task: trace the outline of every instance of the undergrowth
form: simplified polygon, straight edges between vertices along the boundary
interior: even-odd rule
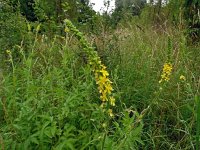
[[[81,149],[124,149],[137,148],[139,144],[142,144],[141,137],[141,133],[143,125],[142,118],[146,110],[139,114],[135,108],[130,118],[128,110],[124,109],[118,101],[116,104],[110,99],[108,106],[100,107],[100,99],[104,102],[101,96],[99,99],[98,89],[94,81],[100,86],[99,79],[95,79],[92,74],[92,69],[100,69],[99,72],[95,71],[94,74],[99,73],[99,78],[105,75],[107,78],[108,74],[103,65],[99,64],[100,68],[90,63],[84,63],[77,55],[76,51],[81,50],[81,47],[72,47],[70,42],[76,42],[79,46],[79,42],[74,39],[70,41],[71,34],[67,33],[65,37],[56,36],[51,40],[44,37],[39,37],[38,33],[40,26],[39,24],[36,29],[35,38],[30,49],[26,49],[23,45],[23,40],[20,45],[15,45],[15,56],[12,48],[7,50],[5,60],[6,65],[3,69],[1,82],[0,111],[0,119],[1,123],[0,130],[0,137],[1,149]],[[94,50],[90,48],[91,52],[96,54],[91,56],[86,56],[89,60],[97,58],[93,63],[99,62],[100,59]],[[108,107],[109,105],[117,107],[114,111]],[[107,96],[112,93],[108,90]],[[109,87],[108,83],[104,83]]]
[[[14,41],[12,46],[3,43],[7,49],[3,49],[1,53],[0,84],[0,149],[15,149],[20,150],[35,149],[39,149],[43,150],[48,149],[106,149],[110,150],[133,149],[189,150],[199,146],[199,114],[196,112],[199,111],[200,67],[200,56],[199,45],[188,46],[184,32],[172,26],[167,26],[164,28],[158,28],[148,25],[139,26],[141,22],[136,17],[124,24],[123,22],[113,31],[108,30],[97,35],[89,34],[80,32],[69,20],[65,20],[65,35],[56,35],[52,38],[40,33],[40,25],[36,25],[33,30],[27,30],[26,38],[20,39],[20,42]]]

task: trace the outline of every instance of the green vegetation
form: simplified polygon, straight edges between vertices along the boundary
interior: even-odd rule
[[[104,150],[127,150],[132,149],[159,150],[184,150],[199,149],[200,145],[200,50],[199,36],[200,30],[199,9],[200,3],[196,0],[187,0],[181,1],[171,0],[163,6],[161,0],[156,3],[137,0],[116,1],[116,9],[111,15],[106,11],[100,14],[94,12],[87,0],[27,0],[0,0],[0,150],[8,150],[12,149],[21,150],[51,150],[68,150],[72,149],[89,150],[97,149]]]

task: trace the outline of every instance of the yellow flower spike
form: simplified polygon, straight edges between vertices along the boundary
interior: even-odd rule
[[[112,109],[110,109],[109,108],[108,113],[110,117],[114,117],[114,115]]]
[[[186,80],[185,76],[181,75],[180,77],[180,81],[181,80],[185,81]]]
[[[90,44],[80,31],[74,26],[70,20],[66,19],[64,21],[66,25],[65,30],[65,32],[69,32],[70,31],[74,32],[75,36],[77,36],[77,37],[83,48],[83,50],[87,56],[88,57],[88,61],[94,75],[98,90],[100,94],[100,100],[102,101],[102,105],[101,106],[103,109],[103,112],[107,112],[108,111],[110,116],[113,117],[112,109],[107,108],[109,107],[103,108],[106,105],[107,107],[107,103],[110,103],[111,106],[115,106],[115,100],[113,96],[112,97],[113,86],[112,88],[112,83],[109,79],[109,74],[107,70],[105,65],[103,64],[102,63],[98,54],[90,45]]]
[[[170,63],[165,63],[163,67],[163,69],[160,81],[158,82],[160,83],[164,81],[168,82],[170,80],[170,76],[172,71],[172,64]]]
[[[115,98],[114,97],[110,97],[110,104],[113,106],[115,106]]]

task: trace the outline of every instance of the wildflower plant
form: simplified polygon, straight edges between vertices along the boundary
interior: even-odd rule
[[[65,33],[66,32],[72,31],[78,39],[80,42],[83,48],[83,50],[87,56],[88,60],[88,62],[90,65],[94,74],[96,83],[98,86],[98,90],[100,94],[100,99],[102,103],[101,107],[110,106],[115,106],[115,99],[112,92],[113,90],[112,83],[109,78],[109,74],[107,70],[106,71],[106,66],[102,63],[100,57],[99,57],[97,52],[94,49],[89,43],[84,36],[82,32],[81,32],[74,26],[70,20],[66,19],[64,21],[66,25],[65,29]],[[108,113],[112,118],[113,116],[112,109],[110,108],[108,108]]]
[[[160,83],[165,82],[163,81],[167,82],[171,79],[170,78],[172,71],[173,68],[171,63],[169,62],[167,63],[165,63],[163,67],[161,78],[159,82]]]

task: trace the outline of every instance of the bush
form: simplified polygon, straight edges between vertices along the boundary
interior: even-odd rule
[[[27,37],[27,27],[25,18],[22,17],[19,12],[14,12],[11,6],[10,6],[5,2],[1,2],[0,5],[0,27],[1,25],[0,32],[0,53],[5,52],[6,49],[9,49],[18,44],[19,46],[21,42],[23,40],[27,42],[28,42]]]

